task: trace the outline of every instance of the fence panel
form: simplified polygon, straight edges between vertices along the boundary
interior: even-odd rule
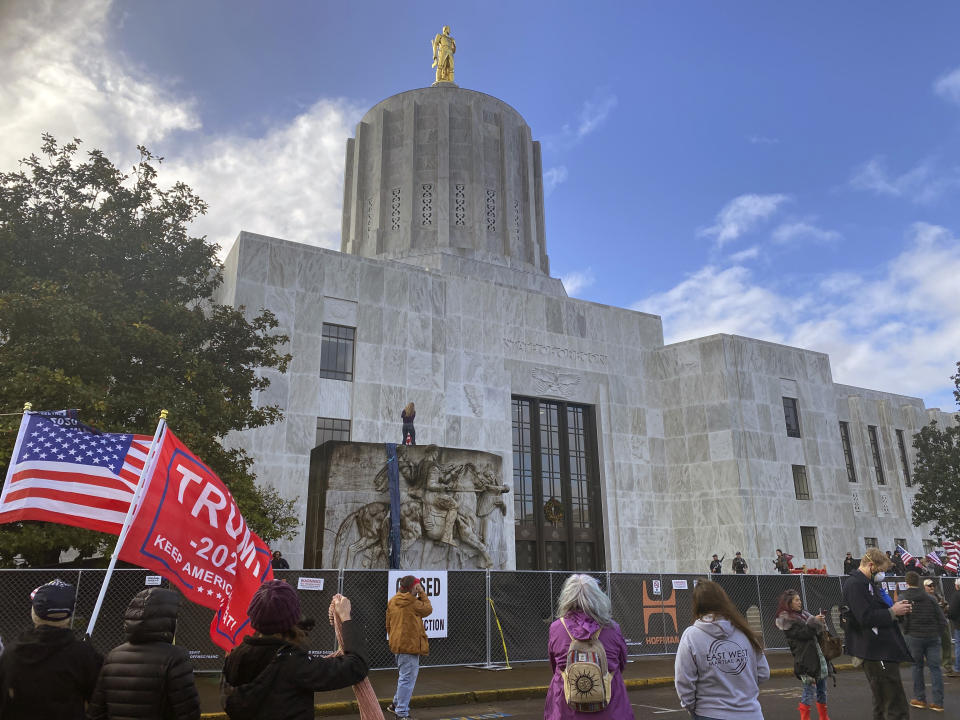
[[[802,593],[801,575],[791,575],[754,576],[757,582],[759,593],[759,609],[765,647],[769,649],[784,649],[788,647],[786,639],[782,631],[777,628],[775,624],[778,599],[788,588]]]
[[[490,571],[490,588],[495,610],[500,622],[510,661],[516,662],[546,659],[548,634],[553,612],[551,582],[553,573],[522,571]],[[494,662],[502,661],[502,648],[497,640],[491,643],[491,657]]]
[[[675,595],[672,591],[668,593],[669,601],[665,601],[663,579],[659,574],[635,574],[619,573],[610,575],[610,591],[613,617],[619,623],[627,645],[629,655],[634,656],[664,653],[664,647],[674,643],[681,627],[674,602]]]
[[[828,630],[835,635],[840,635],[839,614],[839,607],[843,604],[841,583],[837,577],[806,575],[802,577],[803,585],[804,609],[815,615],[821,612],[825,615],[826,623]]]

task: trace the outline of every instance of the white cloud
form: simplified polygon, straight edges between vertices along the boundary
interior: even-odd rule
[[[576,271],[560,276],[568,296],[578,296],[585,289],[593,285],[595,278],[592,268],[588,268],[583,271]]]
[[[935,93],[947,100],[956,104],[960,105],[960,67],[936,79],[934,86]]]
[[[4,4],[0,14],[0,108],[0,169],[11,170],[21,158],[39,150],[41,132],[52,132],[62,143],[79,136],[88,148],[101,148],[121,166],[136,156],[136,144],[154,145],[176,131],[199,129],[200,123],[193,98],[177,96],[174,84],[151,78],[123,58],[106,52],[110,3],[93,0],[78,0],[67,5],[47,0]]]
[[[745,267],[704,267],[670,290],[646,298],[632,305],[637,310],[662,314],[667,343],[718,333],[738,334],[829,353],[835,382],[920,396],[932,405],[954,409],[949,376],[955,372],[960,338],[960,317],[956,312],[957,279],[960,275],[960,239],[942,227],[919,223],[909,229],[905,250],[871,275],[839,273],[808,282],[814,289],[791,293],[780,285],[765,285]]]
[[[362,111],[344,101],[320,100],[307,111],[285,124],[273,128],[262,137],[227,136],[200,146],[196,152],[164,165],[163,177],[183,180],[209,204],[210,212],[195,223],[193,230],[228,249],[241,229],[303,243],[338,249],[340,240],[345,142]]]
[[[842,240],[842,236],[838,231],[824,229],[804,221],[782,223],[772,232],[772,239],[778,244],[791,244],[799,242],[830,243]]]
[[[555,190],[557,186],[566,181],[568,174],[567,168],[561,164],[561,166],[551,167],[543,173],[544,196],[547,197]]]
[[[143,144],[168,159],[160,168],[160,183],[183,179],[209,204],[208,214],[198,219],[192,230],[227,248],[242,229],[327,247],[339,246],[344,144],[362,110],[342,100],[321,99],[299,116],[270,128],[259,137],[202,135],[196,99],[183,96],[172,81],[151,76],[108,48],[110,33],[117,30],[110,3],[92,0],[73,1],[65,13],[63,4],[44,0],[0,5],[0,108],[0,169],[13,170],[20,158],[39,150],[41,132],[49,131],[62,142],[80,136],[86,149],[100,148],[122,169],[137,157],[136,145]]]
[[[592,98],[585,101],[580,110],[576,124],[564,123],[559,132],[547,136],[542,139],[542,144],[550,150],[557,151],[568,150],[577,145],[587,137],[601,127],[618,104],[617,96],[603,89],[598,89]]]
[[[600,127],[618,103],[617,97],[611,93],[598,93],[594,99],[585,102],[580,114],[576,135],[578,140],[583,138]]]
[[[854,189],[870,191],[880,195],[905,198],[919,204],[928,204],[934,202],[951,189],[960,187],[960,169],[940,170],[934,160],[930,159],[925,160],[900,175],[890,173],[887,168],[885,158],[878,155],[857,168],[851,177],[850,184]]]
[[[769,194],[765,195],[751,194],[744,194],[733,199],[724,206],[717,215],[714,225],[699,232],[701,236],[715,237],[718,248],[741,236],[774,214],[782,204],[789,199],[787,195],[781,194]]]
[[[752,144],[756,144],[767,145],[777,144],[781,141],[777,138],[764,136],[762,135],[751,135],[747,137],[748,142]]]
[[[758,258],[760,254],[760,248],[757,244],[748,248],[732,254],[730,255],[729,260],[735,264]]]

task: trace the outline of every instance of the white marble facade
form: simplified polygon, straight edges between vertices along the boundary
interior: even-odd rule
[[[722,334],[664,346],[659,317],[473,278],[447,276],[399,261],[370,259],[242,232],[229,256],[219,301],[256,311],[266,306],[279,316],[279,331],[289,335],[293,361],[286,375],[271,374],[271,385],[257,401],[280,404],[286,419],[277,425],[236,434],[230,439],[255,456],[258,479],[297,499],[304,518],[309,463],[317,417],[350,418],[354,442],[398,441],[400,410],[408,400],[416,401],[418,441],[500,453],[508,484],[512,474],[510,396],[552,397],[596,407],[607,569],[618,571],[702,571],[709,554],[742,551],[754,570],[769,572],[774,549],[780,546],[803,562],[800,526],[816,527],[820,557],[806,562],[838,572],[845,551],[862,552],[865,537],[876,537],[884,549],[896,538],[905,538],[912,552],[931,534],[910,524],[911,489],[905,483],[895,430],[904,431],[909,461],[913,462],[912,434],[931,419],[950,423],[951,415],[925,408],[921,399],[835,384],[826,354]],[[319,379],[320,333],[324,322],[355,326],[357,337],[353,382]],[[782,397],[797,397],[802,438],[787,438]],[[848,421],[858,482],[849,482],[839,433],[839,421]],[[886,485],[876,482],[867,425],[877,426]],[[812,500],[795,500],[791,465],[805,465]],[[279,546],[295,567],[303,555],[303,538]]]
[[[274,426],[233,434],[228,440],[253,454],[258,480],[297,500],[301,519],[305,518],[309,466],[318,417],[350,419],[353,442],[399,442],[401,409],[410,399],[417,404],[417,441],[500,454],[506,482],[512,483],[511,395],[552,398],[595,407],[606,569],[614,571],[704,572],[710,555],[742,552],[753,572],[770,572],[777,546],[808,564],[839,573],[845,552],[861,553],[869,536],[885,549],[902,537],[914,553],[931,534],[910,524],[911,491],[905,480],[895,431],[903,431],[909,463],[913,462],[912,434],[931,419],[952,423],[951,415],[926,409],[921,399],[834,384],[828,355],[737,336],[717,335],[665,346],[659,316],[567,298],[559,281],[550,277],[544,237],[539,149],[519,115],[496,98],[469,91],[424,89],[387,99],[368,113],[348,147],[343,251],[337,252],[242,231],[228,255],[217,301],[256,312],[265,307],[276,313],[294,359],[286,375],[270,373],[271,385],[257,400],[280,405],[285,419]],[[320,379],[321,332],[324,322],[357,328],[353,381]],[[483,196],[492,186],[501,205],[514,196],[515,225],[483,216]],[[430,184],[437,232],[424,225],[422,197],[412,206],[397,199]],[[797,398],[802,437],[787,437],[782,397]],[[849,482],[839,430],[839,422],[848,422],[857,482]],[[796,500],[792,465],[805,466],[811,500]],[[280,547],[294,568],[303,562],[303,533]],[[876,426],[885,484],[878,484],[867,427]],[[804,558],[800,527],[814,527],[819,557]],[[508,527],[513,523],[513,503],[508,501]],[[516,561],[510,546],[507,568]]]

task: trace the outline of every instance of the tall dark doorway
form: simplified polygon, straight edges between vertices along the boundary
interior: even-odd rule
[[[514,396],[512,402],[513,460],[516,560],[516,569],[570,570],[592,571],[605,569],[594,407],[547,400]]]

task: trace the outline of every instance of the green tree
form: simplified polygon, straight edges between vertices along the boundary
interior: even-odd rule
[[[283,500],[274,489],[257,487],[250,458],[242,449],[224,447],[223,438],[232,431],[269,425],[282,417],[277,406],[257,407],[252,393],[270,384],[257,370],[265,367],[284,372],[291,357],[282,351],[288,337],[272,332],[278,323],[268,310],[248,320],[243,310],[216,304],[210,298],[223,277],[214,244],[188,234],[187,225],[206,210],[206,204],[181,182],[161,189],[155,168],[162,160],[139,146],[140,160],[125,174],[96,149],[78,157],[79,140],[60,146],[52,136],[43,135],[42,153],[21,161],[19,171],[0,173],[0,413],[17,412],[29,400],[35,409],[79,408],[81,420],[103,430],[152,434],[162,408],[169,409],[171,429],[227,483],[250,526],[267,542],[291,535],[296,524],[292,501]],[[0,563],[10,565],[18,554],[30,564],[55,564],[61,550],[75,547],[85,556],[111,548],[116,539],[99,533],[45,523],[27,522],[0,526]],[[5,477],[20,417],[8,415],[0,419],[0,478]]]
[[[934,534],[940,539],[960,540],[960,415],[953,426],[941,428],[936,422],[932,422],[914,436],[913,445],[917,451],[915,470],[915,483],[919,488],[913,502],[912,512],[913,524],[917,526],[932,522]],[[957,362],[958,373],[951,378],[955,384],[955,398],[960,405],[960,362]]]

